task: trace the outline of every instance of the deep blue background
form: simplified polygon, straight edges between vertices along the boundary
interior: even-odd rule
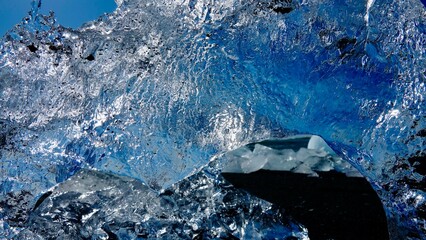
[[[45,14],[52,10],[54,11],[59,24],[67,27],[76,28],[78,27],[83,23],[94,19],[106,12],[112,12],[116,7],[114,0],[43,0],[41,10]],[[0,36],[2,36],[23,18],[27,15],[31,8],[31,0],[0,0]]]

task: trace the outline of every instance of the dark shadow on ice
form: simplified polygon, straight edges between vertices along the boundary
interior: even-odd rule
[[[31,200],[33,196],[29,191],[24,190],[20,191],[7,193],[4,199],[0,199],[0,217],[4,222],[13,227],[23,227],[28,218]]]
[[[310,177],[305,174],[294,173],[287,171],[278,171],[260,170],[253,173],[245,174],[223,173],[224,177],[236,187],[244,189],[250,193],[277,205],[283,208],[284,214],[288,214],[307,227],[311,239],[388,239],[386,217],[379,198],[368,182],[363,178],[347,177],[343,174],[332,171],[319,173],[319,177]]]
[[[41,195],[37,200],[33,208],[33,211],[37,209],[44,200],[49,197],[52,193],[52,191],[47,191],[47,192]]]
[[[286,139],[265,141],[250,144],[229,153],[226,157],[229,161],[222,175],[235,186],[281,207],[284,216],[290,215],[297,221],[307,227],[310,239],[372,239],[376,240],[383,239],[389,239],[385,212],[379,197],[370,184],[355,168],[339,157],[326,145],[325,141],[317,136],[304,136]]]

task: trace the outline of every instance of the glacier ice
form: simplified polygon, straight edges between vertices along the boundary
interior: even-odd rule
[[[142,183],[133,179],[127,178],[90,170],[84,170],[47,192],[36,205],[34,211],[30,214],[26,229],[16,237],[23,239],[27,236],[36,237],[43,239],[189,239],[285,239],[293,237],[300,239],[307,238],[307,230],[301,226],[283,221],[278,209],[274,209],[270,204],[233,187],[221,179],[213,178],[207,167],[199,173],[177,184],[169,189],[165,189],[159,194]]]
[[[419,0],[392,1],[388,0],[363,1],[271,0],[143,0],[120,0],[116,10],[75,30],[62,27],[55,22],[54,15],[44,16],[38,13],[38,1],[33,1],[33,10],[1,39],[0,50],[0,200],[16,198],[24,210],[28,196],[36,196],[71,177],[81,169],[95,169],[137,179],[156,191],[169,188],[186,177],[195,174],[213,159],[249,143],[301,134],[315,134],[325,139],[336,154],[355,166],[372,184],[380,195],[387,211],[392,236],[424,240],[426,233],[424,172],[426,147],[425,82],[426,11]],[[0,212],[0,236],[5,233],[17,234],[25,225],[10,226],[4,220],[6,213],[15,212],[1,207]]]
[[[225,155],[226,160],[223,160],[223,167],[222,172],[227,173],[251,173],[259,170],[288,171],[298,173],[308,174],[312,176],[318,176],[317,172],[337,171],[351,177],[363,177],[353,166],[336,155],[336,154],[321,137],[314,135],[299,135],[281,139],[272,139],[256,143],[252,143],[234,150],[227,152]]]

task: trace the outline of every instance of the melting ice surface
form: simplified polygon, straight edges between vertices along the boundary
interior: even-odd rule
[[[281,171],[288,171],[298,173],[307,174],[311,176],[318,176],[317,172],[327,172],[333,170],[344,174],[351,177],[363,177],[353,166],[336,155],[336,154],[321,137],[314,135],[302,135],[300,136],[294,136],[283,139],[273,139],[247,145],[231,151],[226,154],[226,159],[222,171],[226,173],[251,173],[262,169],[266,170]]]
[[[28,227],[18,235],[18,239],[89,239],[211,239],[285,239],[290,238],[307,239],[307,233],[306,229],[290,222],[284,222],[278,210],[267,203],[231,186],[220,179],[211,176],[211,172],[208,168],[164,191],[159,194],[138,181],[90,170],[81,171],[63,183],[50,190],[35,207],[28,219]]]
[[[154,192],[169,189],[179,193],[177,185],[188,180],[187,189],[193,187],[188,176],[201,174],[201,168],[224,153],[252,142],[301,134],[321,135],[342,159],[351,163],[374,185],[384,203],[392,230],[391,235],[408,239],[426,239],[424,170],[426,145],[425,82],[426,11],[419,0],[396,1],[382,0],[371,1],[233,0],[222,1],[206,0],[120,0],[116,11],[74,30],[57,26],[53,16],[38,15],[37,0],[30,15],[2,38],[0,48],[0,202],[0,236],[10,237],[39,231],[28,226],[32,219],[21,212],[37,204],[32,199],[57,184],[60,192],[48,200],[54,202],[65,192],[66,180],[81,169],[94,169],[140,180]],[[216,211],[211,206],[221,205],[219,200],[204,208],[188,209],[194,217],[200,219]],[[80,220],[96,221],[90,217],[96,216],[94,200]],[[101,237],[113,231],[94,222]],[[229,224],[223,228],[235,229],[225,233],[237,234],[242,225]],[[99,196],[81,189],[69,194]],[[297,231],[304,228],[278,228],[279,233]],[[111,218],[122,216],[118,207]],[[265,204],[260,211],[268,216],[268,208]],[[142,224],[150,222],[140,218],[133,221]],[[145,211],[155,209],[155,200]],[[241,198],[240,202],[247,204],[252,200]],[[147,188],[141,186],[134,196]],[[215,171],[222,167],[212,164]],[[186,201],[196,202],[189,196]],[[223,197],[223,190],[216,193]]]

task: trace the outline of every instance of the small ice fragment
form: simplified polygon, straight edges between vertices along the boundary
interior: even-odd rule
[[[256,144],[253,152],[251,156],[248,160],[241,163],[241,169],[242,169],[244,173],[248,173],[256,171],[262,169],[269,159],[269,153],[272,149],[259,144]]]
[[[336,155],[336,154],[329,146],[324,140],[324,139],[316,135],[312,135],[308,143],[308,144],[307,148],[310,149],[322,150],[327,153],[331,155]]]

